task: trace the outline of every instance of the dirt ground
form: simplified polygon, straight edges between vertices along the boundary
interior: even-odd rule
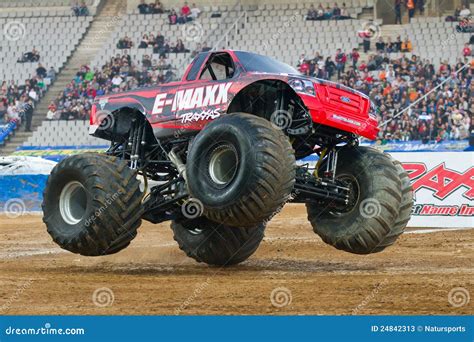
[[[125,314],[129,315],[142,314],[345,314],[474,314],[474,298],[467,303],[467,296],[474,295],[474,230],[446,231],[431,233],[409,233],[402,236],[396,245],[381,253],[367,256],[352,255],[327,246],[315,235],[306,219],[305,208],[300,205],[289,205],[268,226],[265,239],[256,254],[243,264],[229,268],[210,267],[187,258],[174,241],[168,223],[156,225],[144,222],[131,246],[117,255],[94,258],[83,257],[61,250],[52,242],[39,216],[29,215],[13,219],[2,216],[0,220],[0,314]],[[449,302],[449,293],[455,288],[464,288],[451,301],[464,300],[458,308]]]

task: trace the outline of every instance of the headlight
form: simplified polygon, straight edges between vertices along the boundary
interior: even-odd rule
[[[293,78],[288,81],[288,84],[298,93],[303,93],[308,95],[315,96],[315,90],[313,82],[308,80],[296,78]]]

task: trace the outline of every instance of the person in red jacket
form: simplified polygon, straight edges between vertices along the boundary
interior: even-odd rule
[[[357,48],[355,48],[351,51],[353,52],[350,54],[351,61],[352,59],[352,64],[354,69],[357,69],[357,64],[360,57],[360,55]]]

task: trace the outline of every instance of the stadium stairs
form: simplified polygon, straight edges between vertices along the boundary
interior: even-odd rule
[[[104,45],[107,39],[115,29],[117,24],[120,20],[122,15],[126,10],[126,0],[102,0],[102,3],[91,25],[64,68],[58,74],[54,83],[48,90],[37,105],[33,116],[32,129],[34,131],[41,125],[46,116],[49,104],[65,89],[66,85],[70,83],[75,75],[82,65],[90,63],[93,58]],[[13,137],[8,141],[4,147],[0,148],[0,155],[8,155],[12,153],[28,139],[34,132],[24,132],[24,125],[18,129]]]

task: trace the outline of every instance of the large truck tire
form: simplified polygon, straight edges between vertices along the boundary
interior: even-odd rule
[[[62,248],[71,252],[87,256],[100,256],[116,253],[128,246],[137,234],[137,230],[141,223],[141,218],[143,211],[141,202],[143,195],[141,191],[136,171],[129,168],[126,161],[103,155],[91,153],[86,153],[68,157],[57,164],[48,179],[45,189],[42,207],[44,215],[43,220],[52,239]]]
[[[351,190],[349,204],[345,206],[334,206],[324,208],[314,204],[307,204],[308,218],[316,234],[320,236],[322,240],[338,249],[357,254],[368,254],[378,252],[394,243],[400,232],[400,228],[397,224],[402,206],[402,184],[399,169],[392,161],[390,157],[374,149],[365,147],[346,147],[339,150],[336,174],[336,178],[346,184]]]
[[[172,221],[171,227],[174,233],[174,238],[177,242],[180,249],[184,251],[186,255],[196,260],[196,261],[218,266],[228,266],[237,264],[244,261],[250,257],[257,249],[264,236],[265,224],[262,223],[254,227],[244,228],[239,228],[213,222],[205,217],[200,217],[195,219],[179,221]]]
[[[294,152],[288,138],[282,131],[277,129],[267,120],[253,115],[242,113],[235,113],[226,115],[208,124],[196,137],[192,143],[187,159],[186,170],[188,187],[191,196],[203,204],[204,214],[212,221],[238,227],[252,227],[272,217],[285,203],[289,198],[294,185],[296,168]]]

